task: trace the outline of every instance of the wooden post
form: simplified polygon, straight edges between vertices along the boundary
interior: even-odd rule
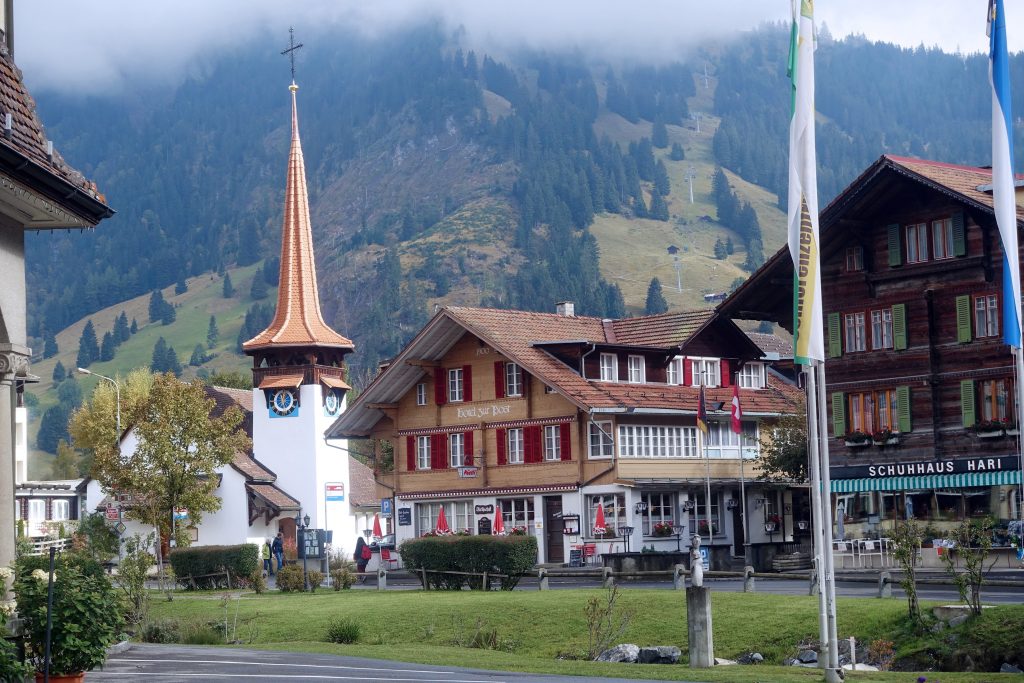
[[[744,567],[744,579],[743,592],[755,592],[755,588],[754,567],[749,565]]]
[[[882,571],[879,573],[878,584],[878,598],[891,598],[892,596],[891,574],[887,571]]]
[[[544,591],[549,589],[548,573],[546,569],[541,568],[538,570],[539,586],[539,590]]]
[[[427,582],[427,572],[424,566],[423,568],[420,569],[424,590],[429,590],[429,586]]]
[[[482,575],[482,580],[481,589],[485,591],[489,590],[488,581],[488,574],[485,570]]]
[[[681,590],[685,589],[686,566],[682,564],[675,564],[673,571],[673,588],[676,590]]]
[[[380,567],[378,570],[378,575],[377,590],[382,591],[387,589],[387,569],[384,567]]]

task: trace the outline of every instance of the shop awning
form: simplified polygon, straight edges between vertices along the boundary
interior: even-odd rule
[[[1021,480],[1021,472],[1017,470],[1010,471],[1002,470],[987,472],[973,472],[950,474],[895,477],[873,478],[840,479],[831,481],[831,492],[836,493],[866,492],[873,491],[896,491],[922,489],[941,489],[1020,484]]]

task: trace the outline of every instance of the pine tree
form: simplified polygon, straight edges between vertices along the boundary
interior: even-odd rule
[[[137,320],[133,317],[130,328],[129,329],[130,334],[133,335],[137,333],[138,329],[138,327]]]
[[[165,372],[167,369],[167,351],[168,349],[166,341],[162,336],[158,340],[155,344],[151,359],[150,369],[155,373]]]
[[[99,359],[103,362],[113,360],[116,348],[116,343],[114,342],[113,335],[109,330],[103,336],[100,349]]]
[[[60,440],[69,440],[68,429],[68,421],[71,413],[66,406],[58,404],[47,409],[43,414],[38,431],[36,444],[39,449],[51,453],[56,453]]]
[[[65,368],[61,361],[57,361],[53,371],[52,377],[54,385],[58,385],[63,382],[67,375],[66,369]]]
[[[211,315],[209,322],[207,336],[207,347],[212,350],[216,345],[219,339],[219,331],[215,316]]]
[[[651,203],[649,213],[651,218],[662,221],[668,221],[670,216],[667,205],[662,195],[655,191],[652,194]]]
[[[161,321],[162,325],[171,325],[176,319],[176,311],[174,306],[168,302],[165,302],[164,308],[162,312]]]
[[[115,344],[118,345],[128,340],[131,334],[125,311],[122,311],[120,315],[116,318],[113,333]]]
[[[157,289],[152,291],[149,301],[148,308],[149,321],[153,323],[161,320],[165,311],[166,303],[162,294],[161,290]]]
[[[668,305],[662,293],[662,287],[659,279],[656,277],[650,281],[645,304],[645,315],[661,314],[668,311]]]
[[[188,287],[186,279],[183,273],[178,279],[175,286],[175,294],[178,295],[188,292]]]
[[[229,298],[233,297],[235,291],[231,281],[230,273],[225,273],[222,294],[223,298]]]
[[[168,346],[166,354],[166,371],[173,373],[176,377],[180,377],[183,371],[183,370],[175,350],[172,346]]]
[[[719,260],[724,260],[727,255],[727,248],[725,243],[719,238],[717,238],[713,249],[714,257]]]
[[[79,348],[76,363],[77,367],[86,368],[99,358],[100,351],[94,326],[90,318],[83,331],[79,341]]]
[[[56,355],[59,351],[58,345],[55,338],[52,334],[48,334],[44,341],[44,345],[43,356],[45,360]]]
[[[260,300],[266,297],[268,292],[267,285],[261,273],[257,273],[253,278],[253,279],[250,291],[250,297],[254,300]]]
[[[655,193],[666,197],[670,192],[670,183],[666,167],[663,160],[658,159],[655,169],[654,180]]]
[[[273,287],[277,286],[279,282],[280,258],[277,256],[266,258],[261,269],[264,279],[267,285]]]
[[[660,115],[654,119],[652,127],[652,138],[651,136],[652,145],[656,148],[663,149],[667,147],[669,143],[667,128],[664,121]]]
[[[684,150],[682,146],[678,141],[672,144],[670,152],[669,158],[674,161],[680,161],[685,159],[685,155]]]
[[[190,366],[197,367],[201,366],[207,359],[205,351],[201,344],[197,344],[194,349],[190,358],[189,363]]]
[[[727,236],[725,244],[726,254],[730,255],[734,254],[735,246],[731,238],[731,236]]]
[[[633,212],[636,218],[647,218],[649,214],[647,206],[643,197],[642,191],[637,187],[636,191],[633,197]]]

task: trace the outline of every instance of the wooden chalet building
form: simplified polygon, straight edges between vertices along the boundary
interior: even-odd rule
[[[393,468],[377,470],[381,496],[394,498],[397,542],[434,530],[442,506],[452,529],[489,534],[499,513],[506,528],[521,527],[538,538],[541,563],[567,563],[584,544],[601,553],[648,547],[672,551],[687,547],[697,519],[706,519],[705,475],[710,472],[715,566],[727,566],[731,556],[744,554],[739,488],[744,477],[752,543],[772,545],[794,539],[793,492],[767,488],[754,480],[757,472],[749,460],[757,456],[763,425],[781,414],[802,410],[799,391],[763,363],[761,349],[731,321],[703,311],[615,320],[576,316],[567,302],[555,314],[451,306],[440,310],[327,431],[327,438],[374,438],[378,464],[393,453]],[[695,426],[699,383],[704,382],[711,426],[704,459]],[[727,407],[738,380],[744,416],[743,440],[730,430]],[[608,533],[595,539],[593,529],[597,507],[603,507]],[[672,525],[683,538],[654,536],[659,521]],[[779,514],[778,528],[766,535],[765,521]],[[626,540],[618,527],[633,527]]]
[[[874,536],[906,516],[918,519],[939,533],[963,518],[991,515],[1004,520],[1020,518],[1020,466],[1014,404],[1014,368],[1010,349],[1002,342],[1002,254],[992,206],[991,170],[885,155],[877,160],[823,210],[820,217],[823,302],[828,356],[826,366],[833,505],[842,509],[846,537]],[[778,252],[718,309],[724,317],[775,321],[791,331],[793,266],[787,249]],[[1024,217],[1018,180],[1018,227]]]

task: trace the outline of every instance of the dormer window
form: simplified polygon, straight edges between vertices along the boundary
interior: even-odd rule
[[[667,384],[672,385],[680,385],[684,383],[683,362],[683,358],[677,357],[670,361],[667,367]]]
[[[628,381],[631,383],[645,383],[645,360],[643,356],[637,355],[628,355]]]
[[[601,353],[600,358],[600,377],[602,381],[607,381],[614,382],[618,381],[618,362],[617,355],[612,353]]]
[[[757,362],[748,362],[742,366],[739,372],[739,387],[747,389],[761,389],[765,387],[765,367],[763,363]]]
[[[720,386],[721,380],[720,359],[716,358],[690,358],[691,368],[692,386],[716,387]]]
[[[858,245],[846,248],[846,268],[847,272],[858,272],[864,270],[863,247]]]

